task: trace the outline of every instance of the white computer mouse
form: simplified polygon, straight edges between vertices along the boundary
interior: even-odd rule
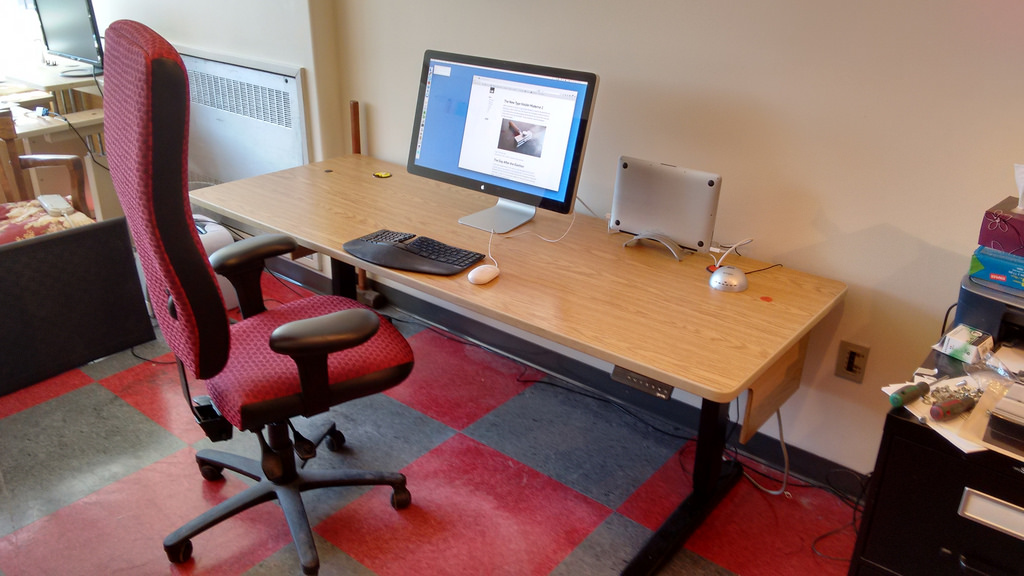
[[[468,275],[469,282],[473,284],[485,284],[491,281],[498,276],[500,272],[498,267],[493,265],[486,264],[477,267],[471,270]]]

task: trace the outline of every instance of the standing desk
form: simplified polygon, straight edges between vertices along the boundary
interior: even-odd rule
[[[263,231],[289,233],[303,246],[331,257],[335,291],[351,295],[355,292],[353,267],[364,269],[370,276],[396,283],[702,398],[692,492],[623,573],[648,574],[657,570],[683,543],[741,475],[736,463],[722,463],[729,403],[746,391],[748,396],[741,437],[745,443],[799,386],[810,330],[844,298],[845,284],[780,266],[749,276],[749,290],[735,294],[712,290],[708,284],[709,256],[692,254],[679,261],[659,245],[623,248],[624,234],[608,234],[604,220],[578,214],[570,232],[558,243],[548,243],[535,235],[558,239],[570,224],[571,217],[541,210],[533,221],[492,242],[491,249],[502,274],[488,285],[471,285],[465,273],[444,277],[386,269],[354,258],[341,248],[344,242],[384,228],[428,236],[448,244],[487,253],[489,233],[458,224],[458,218],[494,204],[494,197],[409,175],[403,167],[364,156],[352,155],[192,191],[192,203]],[[729,263],[747,271],[768,265],[748,258],[730,256]],[[375,178],[374,172],[391,172],[390,178]]]

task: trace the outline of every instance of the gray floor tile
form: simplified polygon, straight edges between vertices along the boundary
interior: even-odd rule
[[[98,384],[92,384],[0,420],[0,478],[3,492],[0,496],[0,535],[6,535],[162,458],[185,447],[184,443]]]
[[[347,554],[337,548],[314,532],[314,537],[320,562],[319,576],[374,576],[375,573],[364,566]],[[289,543],[267,559],[245,573],[245,576],[277,576],[285,574],[300,574],[298,556],[292,543]]]
[[[551,573],[552,576],[572,576],[585,574],[589,576],[618,575],[625,568],[636,554],[640,551],[652,534],[648,529],[619,514],[613,514],[600,526]],[[719,566],[684,548],[679,551],[658,572],[659,576],[736,576],[735,574]]]
[[[387,306],[377,311],[387,317],[391,318],[393,324],[405,338],[410,338],[419,332],[427,328],[427,325],[421,320],[402,311],[392,306]]]
[[[536,384],[498,408],[466,429],[464,433],[534,468],[614,509],[620,505],[683,444],[684,440],[653,432],[651,428],[625,414],[610,404],[546,384]]]
[[[684,549],[675,554],[673,558],[658,572],[659,576],[736,576],[736,574],[711,562],[696,554],[688,550]]]
[[[650,530],[619,514],[612,514],[579,546],[552,572],[552,576],[573,576],[584,574],[591,576],[616,575],[621,573],[637,550],[641,548],[651,534]]]
[[[333,407],[329,412],[308,419],[296,418],[293,422],[302,435],[316,442],[333,421],[346,438],[346,443],[338,453],[332,453],[321,444],[316,457],[306,463],[307,469],[328,469],[351,468],[365,470],[399,471],[455,434],[454,430],[382,394],[377,394]],[[315,490],[303,493],[303,501],[312,525],[317,524],[366,492],[370,488],[358,487],[341,487]],[[192,445],[197,449],[214,449],[254,458],[259,457],[259,443],[252,433],[236,431],[230,441],[214,443],[204,439]],[[415,486],[410,484],[409,489],[415,494]]]
[[[94,380],[99,381],[114,374],[142,363],[147,359],[153,359],[168,353],[170,350],[160,335],[159,330],[155,328],[157,339],[97,360],[79,368]]]

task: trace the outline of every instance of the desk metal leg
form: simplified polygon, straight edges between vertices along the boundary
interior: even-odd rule
[[[741,468],[738,463],[732,462],[723,463],[722,458],[725,449],[729,405],[704,399],[702,403],[693,473],[693,491],[651,537],[622,573],[625,576],[646,576],[656,573],[681,547],[740,478]]]
[[[356,299],[357,295],[357,275],[354,267],[331,257],[332,294],[336,295]]]

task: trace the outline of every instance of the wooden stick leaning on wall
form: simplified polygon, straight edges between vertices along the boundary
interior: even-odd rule
[[[361,154],[361,133],[360,124],[359,103],[355,100],[351,100],[350,105],[351,137],[352,149],[352,154]]]
[[[362,303],[373,308],[377,308],[383,306],[385,302],[383,295],[369,288],[366,272],[363,268],[356,268],[357,278],[357,300]],[[355,100],[350,100],[350,107],[351,139],[352,151],[353,154],[361,154],[361,136],[359,106],[359,102]]]

